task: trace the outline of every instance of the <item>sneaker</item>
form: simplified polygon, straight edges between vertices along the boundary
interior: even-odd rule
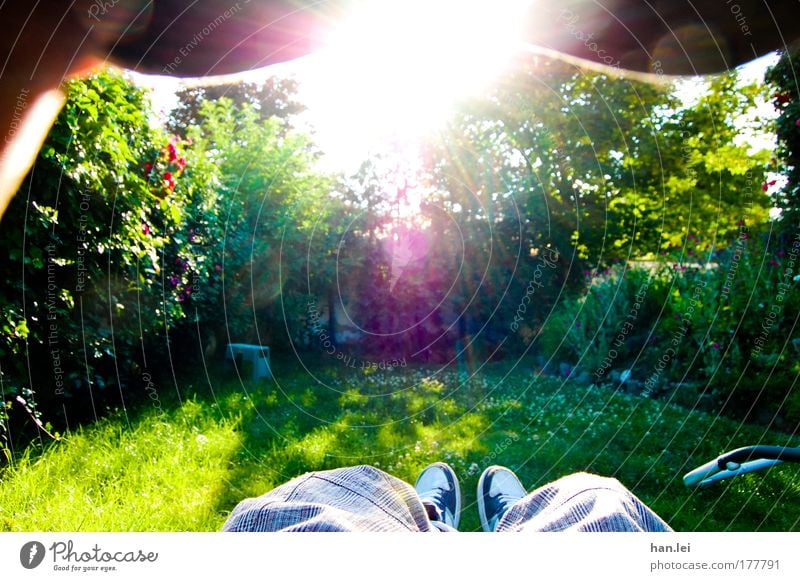
[[[445,463],[437,462],[426,467],[420,474],[415,484],[415,488],[426,509],[431,520],[439,521],[457,530],[460,519],[461,505],[461,495],[458,480],[452,468]]]
[[[487,532],[495,531],[500,518],[517,502],[526,496],[527,492],[515,474],[509,469],[499,466],[491,466],[484,471],[479,480],[477,490],[477,501],[482,528]]]

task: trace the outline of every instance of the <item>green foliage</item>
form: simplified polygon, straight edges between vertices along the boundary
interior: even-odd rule
[[[146,93],[116,73],[107,72],[67,84],[67,102],[42,149],[35,166],[5,215],[0,243],[4,247],[0,351],[4,408],[0,413],[0,436],[11,445],[9,420],[41,430],[40,414],[61,426],[101,416],[107,408],[124,407],[148,396],[148,381],[162,369],[189,364],[198,354],[195,344],[226,332],[240,340],[255,340],[259,327],[281,329],[280,297],[291,303],[302,285],[294,266],[305,261],[304,241],[310,229],[325,218],[329,181],[313,169],[316,157],[308,137],[293,130],[285,117],[298,110],[290,82],[231,89],[239,103],[223,98],[213,101],[207,91],[190,91],[193,100],[177,111],[172,122],[191,121],[182,138],[170,136],[150,122],[152,115]],[[281,341],[269,332],[260,339],[274,345]],[[307,270],[322,271],[315,257]],[[20,443],[32,433],[17,429]],[[23,407],[16,398],[25,392]]]
[[[778,141],[778,147],[773,164],[773,169],[786,177],[785,183],[779,186],[776,195],[776,205],[782,210],[781,227],[790,237],[796,232],[800,223],[800,209],[798,202],[800,195],[800,90],[797,80],[799,56],[797,50],[787,51],[782,54],[778,63],[767,72],[766,80],[774,91],[772,101],[779,114],[775,124]]]
[[[204,116],[201,111],[204,103],[217,101],[223,98],[231,100],[236,107],[249,106],[256,112],[260,123],[274,117],[288,122],[295,116],[305,110],[305,106],[297,100],[298,83],[294,80],[272,76],[261,83],[242,82],[183,88],[177,92],[178,104],[170,113],[167,126],[171,133],[186,137],[191,127],[200,128],[204,123]]]
[[[214,329],[239,340],[260,341],[273,345],[286,343],[286,336],[276,330],[284,328],[281,301],[292,303],[298,294],[308,294],[303,273],[319,274],[319,255],[313,254],[308,264],[308,245],[315,228],[323,235],[328,211],[326,199],[330,186],[330,180],[314,169],[316,155],[308,136],[290,129],[286,121],[275,117],[262,119],[258,110],[248,103],[236,104],[226,97],[215,101],[203,101],[198,114],[203,124],[190,129],[195,155],[214,167],[216,184],[216,206],[209,204],[195,214],[197,220],[206,220],[200,228],[210,233],[209,239],[214,244],[206,248],[207,258],[214,257],[224,289],[224,296],[203,302],[199,311],[200,321],[215,322]],[[225,316],[220,320],[221,307]]]
[[[797,346],[791,341],[800,303],[796,290],[795,274],[800,256],[800,241],[786,251],[760,238],[751,238],[749,229],[741,225],[739,237],[731,242],[728,250],[701,257],[706,244],[699,238],[691,245],[666,256],[663,261],[614,267],[605,274],[592,279],[586,293],[562,302],[542,333],[541,347],[546,357],[565,362],[591,375],[592,382],[620,386],[620,374],[630,369],[632,382],[637,382],[644,394],[675,396],[674,389],[693,385],[699,388],[693,395],[698,398],[714,396],[714,404],[705,406],[734,415],[779,425],[788,430],[796,429],[798,396],[792,385],[797,370],[792,362]],[[695,260],[680,263],[686,253]],[[700,405],[700,398],[683,403]]]
[[[4,330],[1,347],[4,400],[14,402],[12,396],[28,389],[32,397],[25,398],[32,409],[40,408],[50,420],[64,425],[71,411],[71,419],[97,418],[107,406],[123,405],[138,395],[128,388],[133,375],[147,369],[146,352],[189,313],[192,281],[209,279],[209,262],[192,240],[193,214],[204,213],[216,200],[206,187],[209,178],[202,168],[191,168],[185,158],[187,143],[171,139],[149,124],[149,106],[145,92],[115,73],[108,72],[67,84],[67,103],[46,140],[33,170],[5,214],[0,243],[4,248],[2,285]],[[164,355],[154,352],[149,363],[155,366]]]
[[[605,265],[616,259],[656,257],[664,246],[681,244],[689,234],[703,234],[708,250],[720,247],[737,231],[737,222],[745,217],[749,225],[766,221],[771,201],[760,190],[770,153],[752,150],[738,139],[742,133],[764,131],[764,124],[753,120],[746,129],[740,123],[764,98],[763,86],[742,84],[734,72],[714,78],[704,95],[691,107],[682,107],[669,89],[578,72],[563,64],[545,62],[536,67],[517,65],[489,97],[466,103],[436,149],[434,171],[450,197],[479,192],[484,198],[480,207],[487,208],[498,223],[509,222],[509,230],[520,231],[525,249],[551,244],[579,260],[572,272],[572,282],[581,284],[580,272],[589,264]]]

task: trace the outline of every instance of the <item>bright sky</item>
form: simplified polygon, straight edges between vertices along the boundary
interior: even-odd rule
[[[320,146],[329,154],[332,166],[350,166],[364,159],[369,152],[386,145],[403,148],[422,138],[444,120],[455,102],[478,91],[501,72],[520,45],[522,17],[531,0],[378,0],[361,10],[328,40],[329,49],[302,62],[303,97],[309,108],[309,119],[317,127]]]
[[[295,77],[301,84],[300,100],[309,107],[304,119],[315,132],[317,143],[326,154],[325,169],[352,171],[370,154],[389,146],[398,149],[410,147],[444,120],[455,101],[479,90],[499,73],[519,46],[523,12],[532,0],[375,0],[360,8],[326,43],[329,48],[309,57],[239,76],[242,80],[256,80],[272,74]],[[140,78],[140,82],[154,88],[154,109],[168,111],[172,104],[176,81],[161,77]]]
[[[325,154],[323,169],[353,173],[364,159],[380,151],[414,149],[416,143],[443,121],[456,101],[483,88],[502,71],[520,45],[519,25],[522,12],[531,0],[376,0],[360,10],[327,41],[328,49],[306,58],[237,76],[243,80],[256,81],[271,75],[294,76],[301,84],[300,100],[309,107],[302,120],[315,132],[315,140]],[[174,102],[175,79],[160,77],[139,77],[141,82],[153,88],[155,110],[167,112]],[[746,79],[763,78],[764,69],[775,61],[774,54],[745,66],[743,74]],[[686,82],[681,94],[689,102],[702,92],[702,81]],[[775,114],[766,106],[762,114]]]

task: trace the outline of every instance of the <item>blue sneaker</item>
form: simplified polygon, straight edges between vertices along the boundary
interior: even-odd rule
[[[457,530],[460,519],[461,505],[461,495],[458,480],[452,468],[445,463],[437,462],[426,467],[420,474],[415,484],[415,488],[426,509],[431,520],[439,521]]]
[[[499,466],[490,466],[482,474],[477,485],[477,501],[482,528],[487,532],[494,532],[501,517],[517,502],[526,496],[527,492],[515,474],[507,468]]]

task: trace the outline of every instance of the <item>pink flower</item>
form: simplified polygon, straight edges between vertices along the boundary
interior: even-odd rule
[[[718,350],[720,349],[720,344],[717,342],[713,342],[711,346],[713,349]]]
[[[797,125],[795,126],[800,126],[800,118],[798,118],[795,123]]]
[[[765,182],[764,182],[761,187],[761,188],[763,192],[767,192],[769,188],[768,184]]]
[[[175,143],[169,143],[168,148],[169,161],[172,162],[176,160],[177,158],[177,150],[174,144]]]
[[[217,271],[221,271],[222,270],[222,266],[220,264],[216,264],[215,266],[215,270]]]
[[[148,224],[146,223],[142,223],[142,230],[145,235],[150,235],[150,229]]]

